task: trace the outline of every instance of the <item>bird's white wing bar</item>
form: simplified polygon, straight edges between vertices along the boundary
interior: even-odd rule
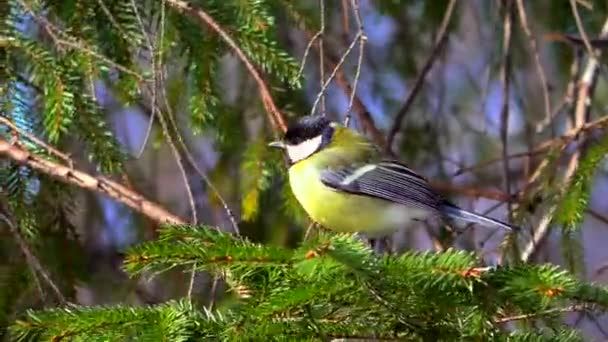
[[[348,186],[350,184],[355,181],[362,176],[369,172],[373,170],[378,166],[373,164],[372,164],[368,164],[361,167],[359,168],[354,170],[353,173],[345,177],[340,183],[342,185]]]
[[[376,164],[368,164],[358,167],[349,167],[336,170],[326,170],[321,174],[321,179],[324,184],[336,190],[361,195],[376,197],[408,206],[434,211],[438,211],[442,201],[441,197],[431,189],[428,183],[424,178],[405,166],[395,162],[383,162]]]

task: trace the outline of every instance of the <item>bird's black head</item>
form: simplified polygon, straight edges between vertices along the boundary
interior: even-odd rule
[[[323,116],[305,116],[288,126],[288,129],[283,139],[286,144],[293,145],[297,145],[305,141],[322,135],[326,131],[331,131],[330,123],[332,122]]]
[[[273,142],[270,146],[283,148],[286,150],[290,160],[294,163],[307,158],[320,150],[330,142],[333,134],[334,128],[331,121],[324,117],[318,116],[305,116],[290,124],[281,142]]]

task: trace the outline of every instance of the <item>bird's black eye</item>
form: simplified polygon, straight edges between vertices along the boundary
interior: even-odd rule
[[[331,138],[331,133],[333,130],[330,125],[330,121],[326,118],[322,116],[306,116],[301,118],[296,122],[289,126],[284,138],[285,142],[292,145],[296,145],[304,141],[323,135],[323,139],[325,140],[327,134],[329,134],[328,138]]]

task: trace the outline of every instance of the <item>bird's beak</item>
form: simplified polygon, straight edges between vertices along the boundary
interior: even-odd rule
[[[285,147],[285,143],[281,141],[275,141],[268,144],[269,147],[284,149]]]

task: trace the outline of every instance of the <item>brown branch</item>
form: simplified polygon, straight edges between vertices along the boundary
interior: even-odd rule
[[[456,0],[450,0],[446,8],[442,21],[435,39],[434,46],[422,69],[418,75],[404,104],[397,113],[387,139],[386,150],[390,151],[392,147],[392,144],[396,135],[401,128],[402,122],[422,87],[427,75],[432,67],[447,39],[447,28],[450,22],[455,6]]]
[[[272,97],[268,87],[258,71],[249,59],[234,40],[230,36],[215,20],[202,9],[195,5],[182,0],[166,0],[167,3],[179,12],[183,12],[200,20],[212,29],[225,41],[238,57],[245,65],[247,69],[257,83],[263,104],[273,127],[281,132],[285,132],[287,128],[286,122],[283,116],[278,109]]]
[[[540,54],[537,43],[530,29],[528,22],[523,0],[516,0],[516,4],[521,26],[528,40],[534,59],[537,72],[541,85],[545,110],[545,121],[552,121],[552,113],[546,76],[540,60]]]
[[[53,177],[63,182],[105,195],[118,201],[156,222],[162,223],[179,224],[183,224],[186,222],[154,202],[148,200],[141,195],[116,182],[101,176],[93,176],[87,173],[60,164],[43,158],[30,152],[3,139],[0,139],[0,155],[8,158],[19,164],[25,165],[35,170]]]
[[[508,133],[510,110],[511,71],[511,54],[510,50],[511,46],[512,26],[514,10],[514,6],[513,0],[504,0],[504,5],[503,34],[502,59],[503,59],[501,71],[502,95],[502,107],[500,117],[501,122],[500,133],[502,144],[503,173],[505,190],[507,194],[511,194],[511,179],[509,169],[508,146]],[[507,204],[509,219],[512,219],[512,207],[510,203]]]

